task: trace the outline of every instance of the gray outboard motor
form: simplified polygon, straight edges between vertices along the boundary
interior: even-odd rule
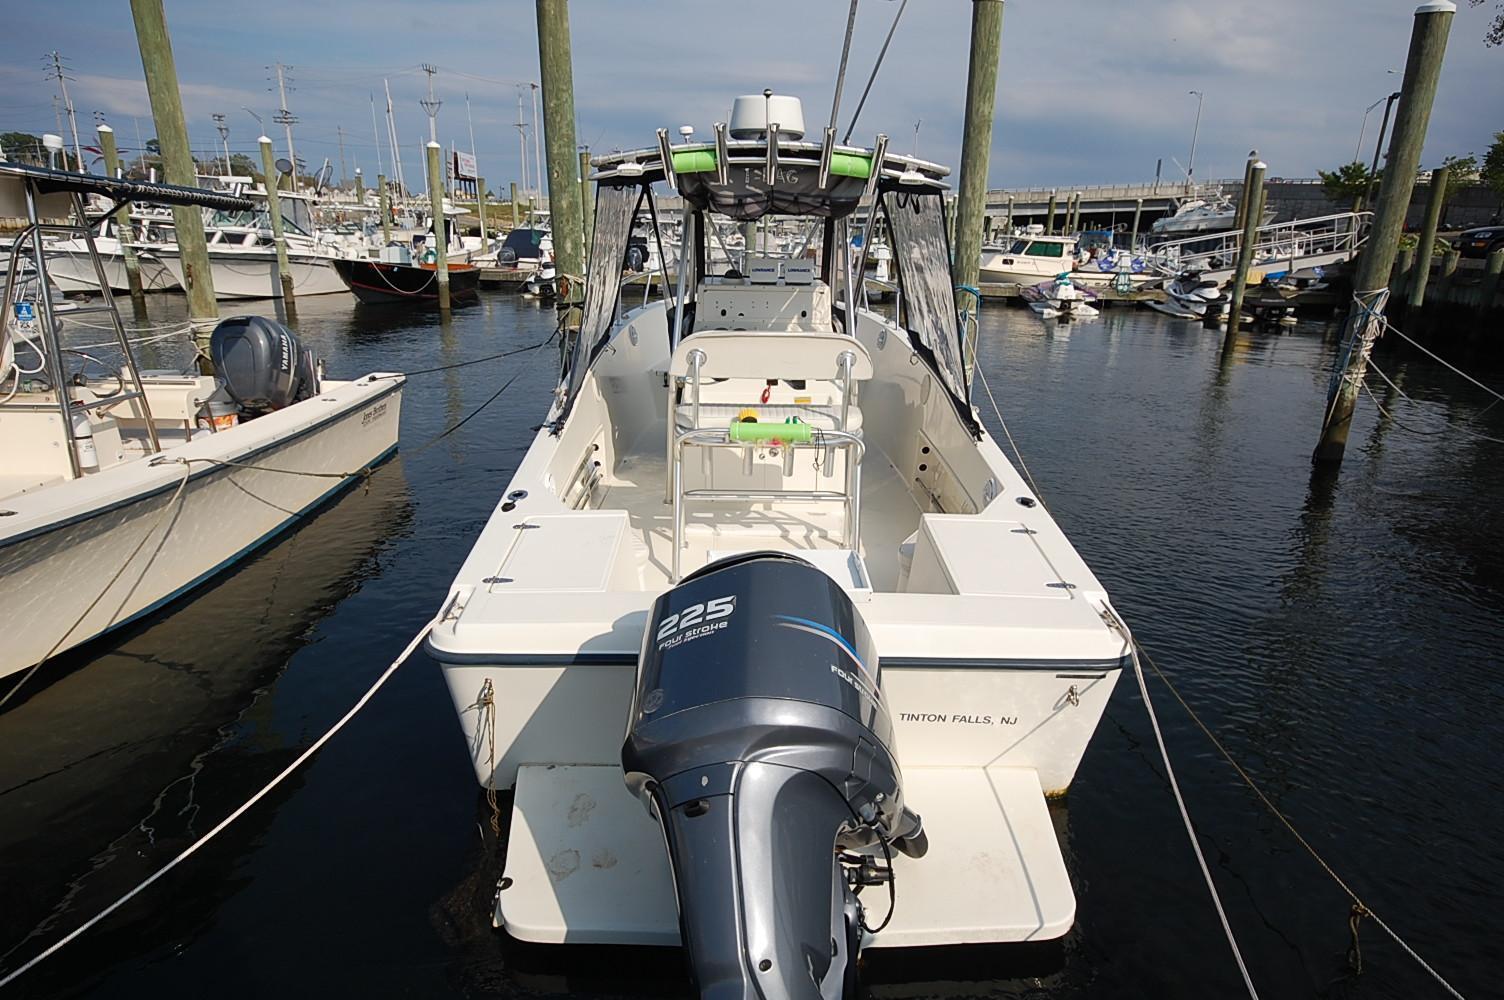
[[[259,316],[225,318],[212,332],[210,350],[215,369],[230,396],[251,414],[272,412],[319,393],[317,365],[311,351],[303,349],[294,334],[283,325]]]
[[[882,699],[877,656],[865,625],[845,591],[823,571],[792,555],[764,552],[726,558],[693,574],[658,599],[648,620],[622,761],[627,781],[662,826],[674,875],[682,938],[701,997],[716,1000],[830,1000],[853,995],[864,914],[854,889],[887,881],[892,873],[872,863],[872,854],[896,849],[917,857],[926,847],[919,819],[903,805],[891,720]]]

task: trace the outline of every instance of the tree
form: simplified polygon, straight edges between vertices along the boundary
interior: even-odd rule
[[[1318,170],[1324,192],[1334,201],[1346,203],[1364,196],[1369,186],[1379,175],[1370,172],[1367,166],[1357,160],[1343,165],[1333,172]]]
[[[1449,168],[1449,185],[1453,187],[1466,186],[1477,183],[1479,168],[1477,158],[1472,153],[1464,156],[1449,155],[1443,160],[1443,165]]]
[[[1504,0],[1497,0],[1495,14],[1485,35],[1485,44],[1491,47],[1504,45]],[[1470,0],[1470,4],[1476,7],[1488,2],[1488,0]]]
[[[41,143],[40,137],[29,133],[11,131],[0,133],[0,150],[3,150],[4,158],[10,161],[46,165],[46,155]]]
[[[1504,196],[1504,131],[1494,133],[1492,145],[1486,153],[1480,171],[1480,180],[1499,195]]]

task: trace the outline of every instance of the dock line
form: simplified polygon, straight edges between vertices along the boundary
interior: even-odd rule
[[[269,782],[216,825],[165,865],[83,924],[13,971],[0,978],[0,988],[6,987],[28,971],[78,938],[152,885],[221,833],[304,764],[352,720],[411,655],[448,610],[448,602],[417,632],[402,651],[341,718]]]

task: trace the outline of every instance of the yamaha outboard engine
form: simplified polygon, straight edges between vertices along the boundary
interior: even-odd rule
[[[855,995],[856,957],[864,926],[862,906],[854,891],[892,877],[872,859],[896,849],[917,857],[926,846],[918,817],[904,808],[891,722],[882,698],[878,663],[868,631],[846,592],[826,573],[792,555],[764,552],[727,558],[696,572],[658,599],[649,618],[622,762],[627,780],[662,826],[674,875],[682,938],[701,997],[727,1000],[828,1000]]]
[[[302,348],[294,334],[283,325],[259,316],[226,318],[215,327],[211,339],[211,355],[215,370],[230,396],[250,415],[271,412],[315,395],[320,391],[317,364],[311,351]]]

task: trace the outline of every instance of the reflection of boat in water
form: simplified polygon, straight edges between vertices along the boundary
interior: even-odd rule
[[[406,531],[412,512],[400,458],[379,469],[362,489],[350,491],[188,603],[142,626],[84,647],[48,665],[55,677],[0,713],[6,749],[0,760],[0,847],[0,883],[6,886],[6,905],[0,908],[0,950],[13,946],[52,913],[96,910],[174,853],[182,835],[205,828],[196,803],[216,800],[218,761],[228,755],[230,766],[243,767],[249,748],[232,733],[237,721],[261,701],[314,629],[370,577],[373,561],[387,540]],[[277,739],[277,729],[257,722],[256,743],[262,747]],[[221,796],[230,805],[238,803],[247,789],[238,784]],[[166,854],[149,852],[153,841],[174,845]],[[303,741],[300,722],[285,741]]]

